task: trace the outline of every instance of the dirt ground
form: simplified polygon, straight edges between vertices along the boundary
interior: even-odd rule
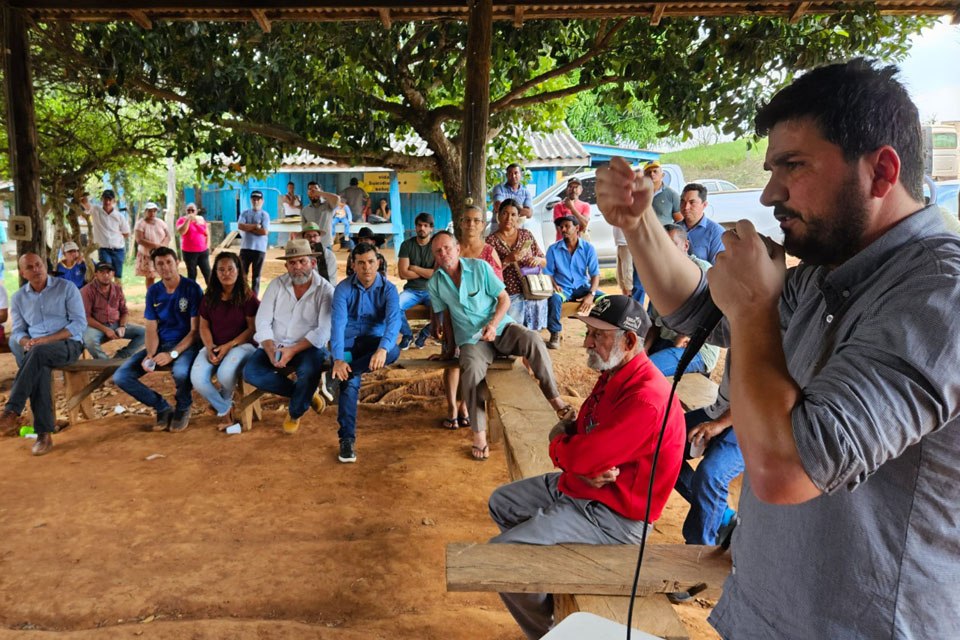
[[[286,436],[279,430],[285,407],[278,398],[267,401],[264,419],[250,432],[235,436],[219,434],[198,395],[191,427],[181,434],[143,432],[153,417],[110,383],[93,394],[103,418],[76,424],[54,437],[55,449],[42,459],[29,456],[30,440],[4,438],[0,447],[0,638],[36,637],[35,629],[61,638],[325,638],[349,640],[372,638],[522,638],[495,593],[447,593],[444,584],[444,544],[453,541],[483,541],[498,533],[485,508],[490,492],[508,479],[501,445],[493,445],[489,462],[479,464],[469,458],[470,432],[439,430],[445,402],[439,397],[416,398],[400,405],[364,403],[358,419],[357,465],[338,464],[335,406],[319,416],[309,412],[296,436]],[[597,376],[583,365],[580,322],[566,320],[564,348],[552,353],[562,393],[585,398]],[[678,542],[687,505],[675,492],[655,529],[655,542]],[[696,640],[717,639],[705,621],[711,601],[675,607]],[[11,354],[0,354],[0,393],[7,393],[16,370]],[[170,376],[157,372],[144,379],[172,397]],[[282,273],[282,262],[269,260],[265,277]],[[438,348],[434,345],[403,357],[424,357]],[[118,403],[127,410],[119,416],[111,412]],[[736,505],[738,479],[731,502]],[[418,387],[422,397],[428,381]]]

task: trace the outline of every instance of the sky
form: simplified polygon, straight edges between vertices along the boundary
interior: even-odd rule
[[[960,120],[960,25],[950,25],[948,18],[942,18],[934,28],[925,30],[915,37],[908,57],[900,64],[901,78],[918,108],[922,122]]]

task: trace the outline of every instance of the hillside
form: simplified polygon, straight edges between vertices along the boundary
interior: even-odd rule
[[[747,139],[732,141],[662,154],[660,162],[680,165],[686,178],[691,181],[698,178],[718,178],[730,181],[742,188],[762,187],[766,184],[767,176],[762,167],[768,140],[763,139],[751,149],[747,150]]]

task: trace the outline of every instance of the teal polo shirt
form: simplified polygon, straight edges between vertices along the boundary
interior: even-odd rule
[[[431,299],[431,306],[434,312],[448,311],[453,325],[456,345],[473,344],[478,342],[476,335],[493,318],[497,305],[497,297],[505,287],[488,263],[480,259],[460,258],[461,282],[459,290],[449,275],[439,267],[428,281],[428,289]],[[505,327],[514,321],[507,313],[497,328],[497,336],[501,335]]]

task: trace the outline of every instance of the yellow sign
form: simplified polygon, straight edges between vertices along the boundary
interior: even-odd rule
[[[390,172],[366,172],[360,186],[369,193],[389,193],[390,189]],[[422,183],[419,172],[399,172],[398,177],[399,193],[424,193],[429,192]]]

